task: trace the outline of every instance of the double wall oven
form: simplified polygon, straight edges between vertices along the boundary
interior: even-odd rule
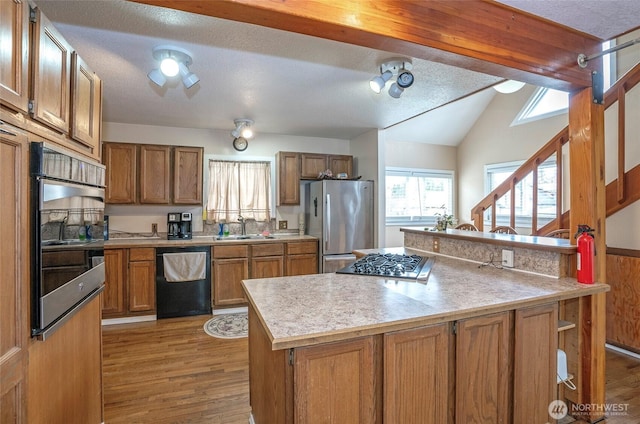
[[[32,252],[32,336],[44,340],[86,304],[96,297],[104,289],[105,273],[103,258],[104,193],[105,167],[46,143],[38,142],[30,145],[30,155],[32,226],[31,230]]]

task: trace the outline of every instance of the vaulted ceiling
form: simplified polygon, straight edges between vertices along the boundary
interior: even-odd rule
[[[121,0],[35,0],[37,5],[105,83],[103,119],[108,122],[231,130],[235,118],[254,119],[256,132],[343,139],[348,140],[375,128],[389,128],[389,136],[394,139],[456,145],[496,93],[490,87],[504,78],[411,57],[416,82],[396,100],[385,93],[375,94],[368,88],[368,81],[378,72],[381,63],[398,54],[260,26]],[[502,0],[506,4],[576,29],[604,40],[609,39],[639,27],[640,2],[621,0],[608,1],[606,10],[602,10],[602,2],[588,0],[553,2]],[[177,81],[169,81],[162,89],[147,79],[147,73],[157,65],[152,56],[153,47],[168,44],[188,50],[194,58],[190,70],[200,76],[200,82],[188,90]]]

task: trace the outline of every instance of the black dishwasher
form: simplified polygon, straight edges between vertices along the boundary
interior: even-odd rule
[[[212,314],[211,299],[211,263],[209,246],[194,246],[190,247],[156,248],[156,288],[157,318],[166,318],[207,314]],[[168,259],[181,255],[186,257],[193,253],[202,253],[206,254],[204,274],[195,280],[173,282],[165,276],[166,269],[165,264],[165,253]],[[200,255],[193,255],[197,258]]]

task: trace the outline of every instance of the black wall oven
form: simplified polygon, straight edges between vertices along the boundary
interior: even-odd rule
[[[104,190],[105,167],[46,143],[31,143],[30,152],[32,223],[32,336],[44,340],[76,312],[93,299],[104,289],[105,274],[103,256]]]

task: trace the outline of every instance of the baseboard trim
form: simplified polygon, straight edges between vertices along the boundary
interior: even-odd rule
[[[640,354],[635,353],[619,347],[612,345],[608,344],[604,344],[606,348],[626,355],[640,360]]]
[[[147,315],[145,316],[126,317],[120,318],[102,319],[102,326],[121,324],[134,323],[140,322],[157,321],[157,315]]]
[[[229,308],[215,309],[212,311],[213,315],[218,315],[236,313],[248,312],[248,307],[243,307]]]

